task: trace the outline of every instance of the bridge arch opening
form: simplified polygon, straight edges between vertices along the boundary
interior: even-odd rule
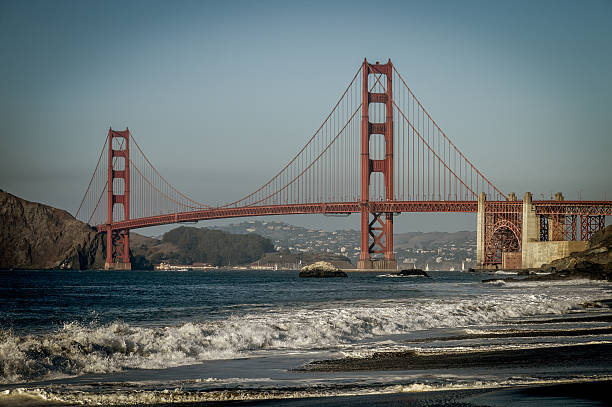
[[[505,221],[495,225],[488,240],[486,257],[488,264],[499,266],[504,264],[504,255],[507,253],[516,253],[521,251],[521,237],[515,225],[509,222]],[[515,267],[506,267],[510,269]]]

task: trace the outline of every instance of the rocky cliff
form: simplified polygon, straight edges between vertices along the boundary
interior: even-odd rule
[[[564,258],[556,260],[537,269],[524,270],[522,274],[526,274],[529,276],[520,279],[509,277],[501,280],[509,282],[535,281],[574,280],[578,279],[601,280],[612,281],[612,224],[596,233],[592,237],[588,242],[587,249],[581,252],[575,252]],[[491,282],[500,280],[496,278],[482,280],[485,282]]]
[[[525,270],[523,274],[528,274],[528,277],[519,279],[510,277],[501,280],[514,282],[521,281],[540,281],[584,279],[595,280],[603,280],[612,281],[612,224],[593,235],[588,244],[587,249],[581,252],[575,252],[564,258],[555,260],[548,264],[543,265],[541,268]],[[497,281],[497,278],[483,280],[483,282]]]
[[[574,278],[585,278],[602,279],[612,281],[612,224],[593,235],[589,242],[586,250],[581,252],[575,252],[564,258],[556,260],[548,264],[542,266],[540,270],[551,272],[556,276]]]
[[[87,269],[104,268],[105,243],[102,235],[88,225],[76,219],[66,211],[41,204],[24,200],[6,192],[0,190],[0,268],[5,269],[11,268],[18,269]]]

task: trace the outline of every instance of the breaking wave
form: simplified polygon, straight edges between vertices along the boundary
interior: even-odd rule
[[[259,350],[290,350],[345,349],[358,340],[431,328],[477,326],[500,322],[512,318],[549,314],[562,314],[586,300],[585,296],[548,296],[541,294],[516,294],[499,297],[411,300],[389,303],[374,303],[367,305],[328,304],[327,308],[310,309],[302,308],[278,308],[265,312],[235,315],[226,319],[164,327],[133,326],[120,321],[104,325],[93,326],[69,322],[55,332],[37,335],[19,335],[10,330],[0,330],[0,382],[11,383],[91,373],[109,373],[131,368],[153,369],[192,364],[208,360],[237,358]]]

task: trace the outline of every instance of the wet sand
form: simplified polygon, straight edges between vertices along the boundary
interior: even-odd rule
[[[155,407],[177,407],[200,406],[204,407],[233,406],[289,406],[293,407],[332,406],[362,406],[366,407],[401,406],[425,406],[432,407],[436,406],[455,407],[468,407],[472,405],[462,401],[472,396],[479,395],[490,391],[488,390],[463,390],[461,391],[444,391],[409,393],[380,394],[360,396],[343,396],[321,397],[289,399],[280,399],[245,401],[219,402],[195,403],[176,405],[178,404],[156,404]]]
[[[590,315],[574,317],[568,316],[549,319],[542,319],[527,321],[515,321],[509,322],[509,324],[520,325],[531,324],[535,322],[539,324],[552,324],[572,322],[612,322],[612,314],[606,314],[602,315]]]
[[[474,339],[512,338],[520,338],[527,337],[531,338],[540,337],[570,337],[590,335],[607,335],[612,334],[612,327],[604,327],[602,328],[594,328],[574,329],[559,331],[561,330],[514,330],[503,332],[478,333],[452,336],[436,337],[417,339],[409,341],[409,343],[413,343],[439,341],[454,341]]]
[[[298,369],[302,371],[332,372],[370,370],[422,370],[437,369],[480,368],[537,367],[544,366],[548,367],[583,366],[608,368],[612,367],[612,344],[604,343],[602,344],[593,344],[502,350],[460,352],[420,353],[413,351],[383,352],[376,352],[368,357],[358,358],[350,357],[330,360],[314,361]]]
[[[609,390],[612,385],[612,380],[601,380],[601,381],[566,383],[520,387],[417,392],[396,393],[355,396],[343,396],[242,401],[169,404],[155,404],[150,407],[225,406],[284,406],[297,407],[330,406],[384,407],[389,406],[418,407],[473,407],[544,406],[551,407],[572,406],[576,405],[585,406],[607,406],[612,405],[612,394]]]

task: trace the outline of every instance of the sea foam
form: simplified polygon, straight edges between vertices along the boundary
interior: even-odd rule
[[[133,326],[120,321],[97,326],[68,323],[54,332],[37,335],[19,335],[10,330],[0,330],[0,382],[13,383],[83,374],[115,372],[128,368],[155,369],[199,363],[207,360],[230,359],[247,355],[251,352],[265,350],[309,350],[324,349],[343,350],[360,340],[433,328],[480,326],[526,316],[564,313],[584,301],[584,296],[551,297],[543,294],[514,294],[499,296],[485,296],[481,298],[423,299],[354,305],[345,303],[321,305],[317,308],[275,308],[267,311],[234,315],[226,319],[164,327]]]

